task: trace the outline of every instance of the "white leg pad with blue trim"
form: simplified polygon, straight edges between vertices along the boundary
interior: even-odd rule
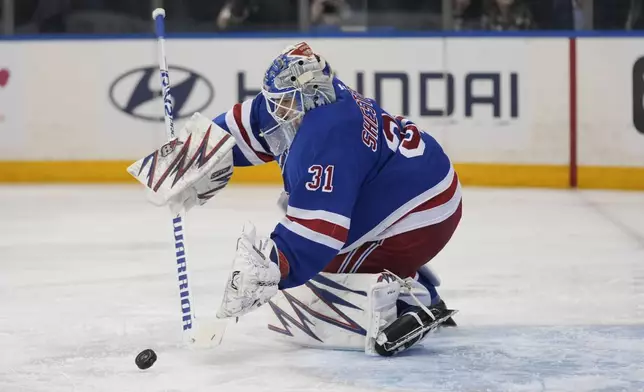
[[[384,274],[337,274],[321,273],[303,285],[295,288],[283,290],[273,297],[265,307],[269,314],[268,328],[279,338],[300,346],[330,349],[365,351],[373,354],[373,342],[381,328],[395,320],[397,316],[396,303],[400,290],[400,284]]]

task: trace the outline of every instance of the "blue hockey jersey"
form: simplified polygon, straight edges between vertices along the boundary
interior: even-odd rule
[[[274,121],[266,109],[265,99],[261,94],[236,106],[214,119],[215,123],[232,134],[238,143],[233,152],[235,166],[259,165],[276,159],[281,167],[285,190],[289,195],[286,215],[276,226],[271,237],[289,264],[289,273],[280,283],[281,289],[301,285],[318,273],[338,254],[350,252],[367,242],[380,240],[402,233],[441,222],[454,213],[460,202],[460,186],[449,159],[435,139],[407,119],[387,113],[375,101],[365,98],[336,79],[334,83],[337,101],[307,112],[288,151],[277,157],[271,155],[267,145],[261,136],[261,130],[274,125]]]

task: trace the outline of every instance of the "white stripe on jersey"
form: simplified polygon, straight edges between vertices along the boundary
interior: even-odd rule
[[[355,241],[350,245],[343,249],[338,253],[343,254],[349,252],[359,247],[364,243],[378,239],[383,238],[379,235],[412,210],[418,206],[445,191],[450,187],[453,181],[455,173],[452,165],[450,163],[450,168],[445,178],[433,187],[417,196],[400,207],[359,239]]]
[[[248,136],[251,143],[251,148],[255,151],[263,153],[268,154],[268,153],[257,139],[252,129],[250,118],[252,109],[253,100],[250,99],[243,102],[241,106],[241,112],[242,124],[246,130]]]
[[[391,237],[399,234],[439,223],[450,217],[457,209],[462,197],[460,183],[459,183],[455,192],[451,199],[446,203],[430,209],[412,213],[405,217],[401,220],[385,230],[377,236],[378,239]]]
[[[382,241],[377,241],[379,242],[375,242],[368,248],[365,251],[361,256],[356,262],[349,272],[350,273],[355,273],[361,265],[366,259],[376,248],[382,244]]]
[[[284,217],[280,222],[286,229],[308,240],[324,245],[328,247],[336,250],[340,250],[344,244],[344,243],[333,238],[312,230],[296,222],[290,220]]]
[[[247,144],[244,139],[234,117],[233,108],[226,113],[225,118],[226,124],[232,135],[235,139],[237,145],[244,156],[252,165],[259,165],[264,163],[256,154],[252,147]]]
[[[351,219],[339,214],[331,212],[324,210],[314,210],[302,209],[290,206],[288,206],[287,209],[286,214],[295,218],[307,220],[321,220],[332,223],[339,226],[343,227],[348,230],[350,226]]]
[[[348,264],[357,251],[359,249],[355,249],[349,253],[345,258],[343,262],[338,269],[337,273],[343,273]]]

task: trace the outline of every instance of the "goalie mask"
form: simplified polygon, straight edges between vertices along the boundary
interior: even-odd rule
[[[291,144],[306,112],[320,106],[334,102],[336,98],[333,83],[333,72],[327,62],[312,51],[308,44],[303,42],[296,45],[287,47],[273,62],[265,74],[262,91],[269,113],[277,124],[262,132],[262,133],[272,153],[277,156],[287,150]]]

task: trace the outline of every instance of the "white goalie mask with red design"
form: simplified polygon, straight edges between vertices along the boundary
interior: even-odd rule
[[[266,101],[268,111],[277,124],[269,129],[261,131],[273,155],[280,155],[290,147],[301,122],[306,112],[320,106],[335,102],[336,98],[333,83],[333,71],[327,62],[320,56],[314,53],[307,43],[303,42],[286,48],[272,63],[265,74],[262,93]]]

